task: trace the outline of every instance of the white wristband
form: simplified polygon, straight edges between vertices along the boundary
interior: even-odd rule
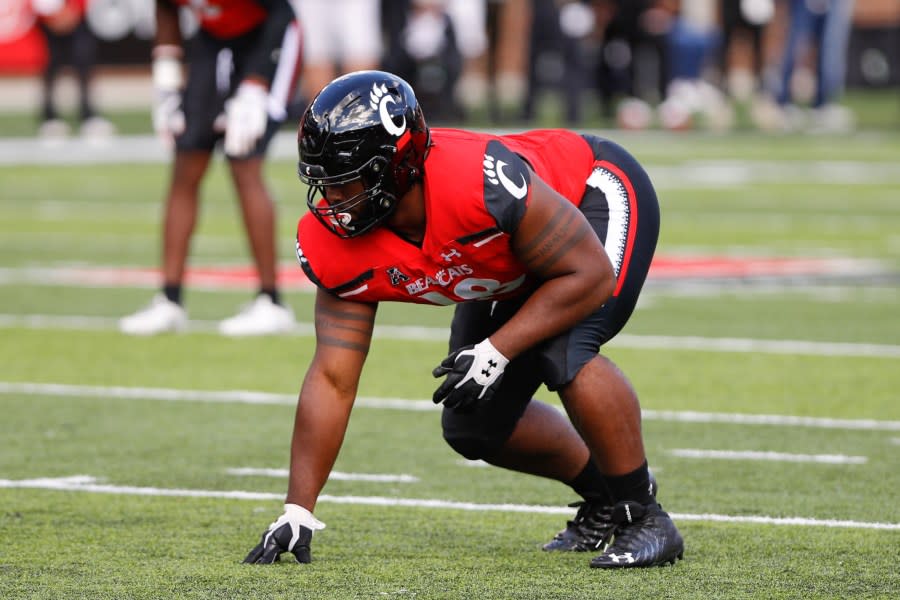
[[[313,531],[324,529],[326,525],[314,517],[311,512],[299,505],[286,503],[284,505],[285,515],[294,520],[301,525]]]
[[[165,92],[179,91],[183,85],[183,75],[181,62],[177,58],[169,56],[161,56],[153,59],[152,64],[152,79],[155,89]]]
[[[474,347],[478,349],[486,350],[497,355],[500,359],[500,363],[501,368],[505,368],[509,364],[509,359],[498,350],[494,346],[488,337]]]

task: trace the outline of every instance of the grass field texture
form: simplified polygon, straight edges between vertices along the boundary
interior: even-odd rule
[[[628,374],[641,396],[648,458],[660,482],[659,501],[672,513],[686,541],[685,559],[672,568],[611,572],[588,569],[589,554],[549,555],[539,549],[575,512],[565,504],[576,499],[566,486],[463,461],[441,440],[439,414],[428,399],[435,385],[429,371],[444,356],[451,309],[384,304],[347,440],[315,514],[329,525],[314,538],[312,565],[245,566],[239,562],[281,510],[295,397],[313,350],[312,295],[302,282],[285,290],[301,324],[295,335],[241,341],[216,336],[213,325],[251,298],[252,282],[190,287],[186,300],[192,321],[188,333],[140,340],[117,333],[114,320],[149,301],[153,278],[132,277],[157,265],[162,197],[168,166],[157,162],[0,166],[0,598],[256,598],[577,599],[586,598],[895,598],[900,596],[900,402],[900,137],[873,131],[845,137],[729,135],[612,134],[644,163],[657,185],[663,212],[658,259],[632,322],[605,351]],[[193,245],[192,268],[212,270],[247,268],[248,256],[236,205],[222,161],[216,161],[203,189],[203,213]],[[279,249],[286,273],[296,272],[292,233],[306,199],[290,158],[275,158],[266,169],[279,205]],[[709,271],[685,268],[693,261],[712,265]],[[120,274],[120,280],[94,277],[101,272]]]

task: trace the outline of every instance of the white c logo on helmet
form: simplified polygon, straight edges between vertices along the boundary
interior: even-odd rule
[[[382,124],[388,133],[398,137],[404,133],[406,129],[406,123],[405,116],[402,117],[402,122],[398,127],[393,121],[388,111],[388,104],[396,104],[396,100],[387,93],[387,85],[374,83],[370,95],[370,105],[373,110],[377,110]]]

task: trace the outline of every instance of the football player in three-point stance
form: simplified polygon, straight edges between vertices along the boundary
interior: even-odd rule
[[[341,447],[372,336],[377,305],[381,300],[455,306],[448,353],[432,373],[443,380],[432,397],[442,405],[443,436],[453,449],[468,458],[566,483],[581,497],[577,513],[565,529],[543,546],[546,551],[593,551],[592,568],[642,567],[672,563],[683,554],[683,540],[672,520],[656,501],[643,445],[638,397],[623,373],[599,351],[629,320],[649,268],[659,234],[659,210],[655,192],[645,171],[629,153],[609,140],[557,129],[500,135],[428,127],[410,85],[388,72],[362,71],[337,78],[316,96],[302,118],[299,131],[299,176],[308,186],[309,211],[298,223],[297,254],[305,273],[318,287],[315,309],[316,349],[299,394],[291,447],[290,475],[284,513],[270,525],[244,562],[269,563],[289,551],[301,562],[309,562],[312,533],[325,526],[312,513]],[[558,393],[569,417],[532,397],[541,384]]]
[[[275,207],[262,176],[263,160],[268,144],[287,115],[287,106],[295,90],[301,55],[301,33],[290,0],[156,0],[157,33],[153,50],[152,75],[156,95],[152,122],[157,133],[174,146],[175,155],[165,209],[162,242],[162,289],[147,308],[120,320],[120,330],[133,335],[151,335],[185,328],[187,317],[183,307],[182,288],[191,239],[198,215],[199,189],[216,145],[222,143],[238,198],[259,281],[259,294],[243,311],[219,324],[220,333],[237,336],[276,333],[290,330],[294,324],[293,312],[281,302],[277,286],[277,255],[275,243]],[[190,8],[200,26],[196,34],[183,44],[178,5]],[[186,83],[181,69],[183,56],[190,65]]]

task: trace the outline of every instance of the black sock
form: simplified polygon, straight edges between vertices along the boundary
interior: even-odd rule
[[[163,289],[163,293],[168,300],[174,303],[181,305],[182,287],[179,283],[174,285],[164,285]]]
[[[268,289],[266,288],[261,288],[259,292],[260,295],[266,295],[270,298],[273,303],[277,305],[281,305],[280,295],[277,289],[273,288]]]
[[[586,499],[596,500],[598,499],[606,503],[612,504],[612,497],[608,489],[603,476],[592,459],[589,459],[585,466],[576,478],[567,483],[577,493]]]
[[[613,497],[616,502],[627,500],[635,501],[643,505],[654,503],[655,501],[649,490],[649,476],[648,463],[645,461],[640,467],[629,473],[618,476],[605,476],[606,483]]]

